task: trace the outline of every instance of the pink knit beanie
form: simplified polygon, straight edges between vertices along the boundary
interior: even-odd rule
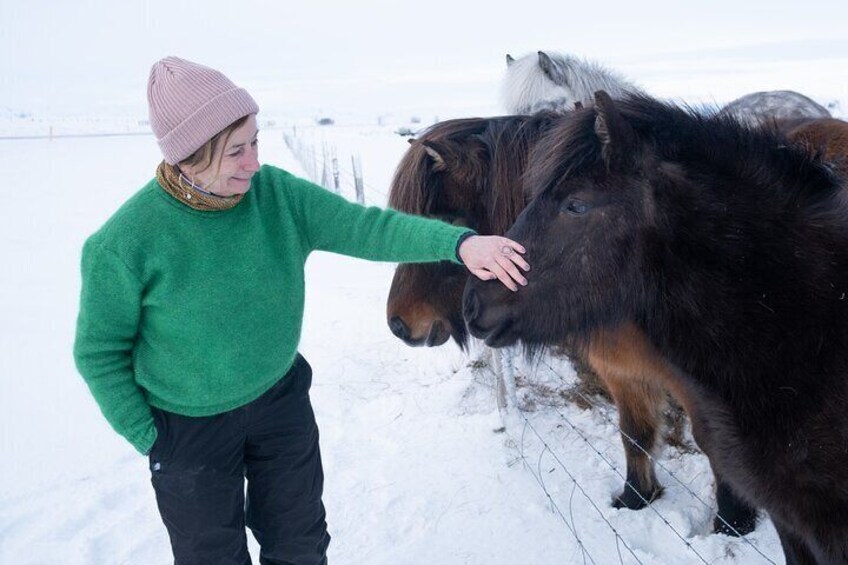
[[[237,120],[247,115],[258,113],[258,106],[246,90],[238,87],[219,71],[182,59],[172,56],[161,59],[153,65],[149,76],[148,89],[149,117],[150,123],[166,162],[173,165],[187,158],[218,133]]]

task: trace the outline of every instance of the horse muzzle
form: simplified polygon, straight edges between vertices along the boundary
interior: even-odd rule
[[[469,332],[475,337],[483,340],[489,347],[503,347],[511,345],[518,341],[517,337],[513,330],[514,323],[505,304],[490,302],[488,289],[495,289],[499,282],[485,283],[478,283],[474,281],[467,285],[463,298],[463,313]]]
[[[444,344],[450,338],[451,334],[449,330],[441,321],[437,320],[432,322],[426,334],[422,336],[414,336],[408,325],[404,321],[400,316],[393,316],[388,321],[389,328],[395,336],[404,341],[407,345],[415,347],[419,346],[436,347]]]

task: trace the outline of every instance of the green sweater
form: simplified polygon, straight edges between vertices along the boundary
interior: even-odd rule
[[[109,423],[141,453],[147,453],[157,438],[150,406],[189,416],[207,416],[234,409],[259,397],[288,371],[295,357],[301,331],[304,306],[304,263],[312,250],[324,250],[372,260],[408,262],[456,261],[456,243],[468,229],[394,211],[359,206],[282,170],[265,165],[255,174],[245,198],[231,210],[208,212],[194,210],[173,198],[153,180],[127,201],[84,245],[82,256],[82,289],[74,352],[76,365]]]

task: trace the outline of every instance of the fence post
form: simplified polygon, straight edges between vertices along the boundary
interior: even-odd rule
[[[327,173],[327,148],[326,143],[322,143],[322,163],[321,167],[322,171],[320,184],[325,188],[329,189],[329,181]]]
[[[361,204],[365,204],[364,191],[364,185],[361,170],[361,162],[359,156],[352,156],[351,157],[356,197],[357,202]]]
[[[517,427],[518,418],[518,405],[515,376],[515,369],[513,356],[515,347],[506,348],[490,350],[493,372],[495,376],[495,388],[497,405],[504,427],[508,429]]]
[[[311,159],[311,178],[314,182],[318,182],[318,156],[317,151],[314,145],[310,149]],[[303,143],[302,139],[300,143]]]
[[[332,166],[333,181],[334,187],[334,191],[336,194],[340,194],[339,173],[338,160],[336,156],[335,151],[333,151],[331,160]]]

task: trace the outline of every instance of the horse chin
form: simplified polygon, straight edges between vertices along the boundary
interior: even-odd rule
[[[513,325],[510,320],[506,320],[491,330],[486,337],[482,336],[486,345],[493,348],[497,348],[506,347],[515,344],[518,340],[517,335],[513,332],[511,332]]]
[[[445,329],[441,321],[436,321],[431,325],[430,330],[425,340],[424,344],[428,347],[437,347],[443,345],[451,337],[451,333]]]

